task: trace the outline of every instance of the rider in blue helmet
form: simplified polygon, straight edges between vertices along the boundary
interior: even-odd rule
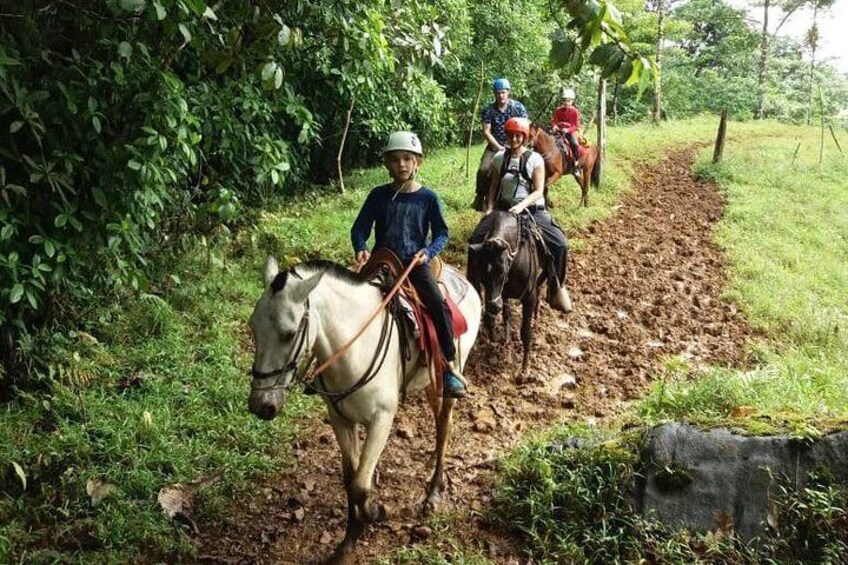
[[[528,112],[522,103],[510,98],[511,85],[507,78],[498,78],[493,81],[494,102],[485,106],[481,111],[481,118],[483,129],[483,134],[487,142],[487,146],[481,158],[477,173],[476,188],[476,194],[473,206],[475,210],[482,211],[490,183],[490,172],[492,160],[495,154],[503,150],[506,142],[506,135],[504,127],[508,119],[515,117],[528,118]]]

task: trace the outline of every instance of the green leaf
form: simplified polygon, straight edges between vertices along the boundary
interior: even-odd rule
[[[203,18],[215,21],[219,20],[218,19],[215,13],[210,7],[206,7],[202,15]]]
[[[55,247],[52,241],[48,240],[44,240],[44,249],[47,256],[52,258],[55,252]]]
[[[551,50],[549,55],[549,59],[552,65],[556,67],[563,67],[568,64],[574,52],[576,46],[571,38],[566,37],[560,40],[554,40],[551,46]]]
[[[26,490],[27,486],[27,477],[22,467],[15,461],[10,461],[13,467],[22,484],[23,490]]]
[[[625,83],[626,87],[632,86],[640,80],[643,69],[641,59],[636,59],[631,61],[632,65],[632,70],[630,75]]]
[[[283,78],[283,73],[282,68],[278,66],[275,72],[274,79],[274,86],[275,90],[280,88],[282,84]]]
[[[600,46],[593,50],[589,58],[589,63],[596,66],[604,66],[615,53],[619,51],[615,44],[608,43]]]
[[[287,25],[282,24],[279,32],[278,31],[277,39],[280,46],[285,46],[289,44],[291,40],[292,35],[291,30]]]
[[[192,37],[192,36],[186,25],[182,23],[181,22],[178,26],[179,30],[183,36],[185,43],[189,43],[191,41]]]
[[[14,304],[20,301],[23,296],[24,292],[24,288],[22,284],[18,283],[12,287],[10,294],[9,301],[10,304]]]
[[[0,232],[0,240],[6,240],[11,238],[15,230],[13,225],[7,223]]]
[[[104,193],[101,189],[97,187],[92,187],[92,194],[94,197],[95,201],[100,207],[105,209],[108,208],[108,202]]]
[[[38,306],[36,297],[29,288],[25,292],[26,297],[33,309],[37,309],[39,307]]]
[[[277,67],[277,63],[272,61],[265,64],[261,72],[261,77],[263,81],[269,81],[274,75],[276,71]]]
[[[4,54],[0,53],[0,66],[17,66],[21,65],[21,62]]]
[[[31,236],[28,239],[29,242],[37,245],[40,244],[45,241],[45,238],[40,235],[36,234]]]
[[[54,225],[57,227],[61,227],[65,226],[68,220],[68,219],[67,215],[63,214],[59,214],[61,215],[56,216],[54,220]]]
[[[137,171],[141,169],[142,168],[142,164],[134,159],[130,159],[127,164],[128,167],[133,170]]]
[[[609,78],[617,72],[621,66],[625,56],[624,52],[618,49],[617,49],[603,66],[602,71],[602,76],[605,78]]]
[[[118,46],[118,52],[120,56],[129,61],[133,53],[133,49],[131,45],[125,41],[121,41]]]
[[[95,115],[96,116],[92,116],[92,124],[95,130],[98,134],[100,134],[102,128],[100,119]]]
[[[158,0],[154,0],[153,4],[156,14],[157,20],[164,20],[167,15],[167,11]]]
[[[186,6],[198,16],[202,16],[206,9],[205,3],[201,0],[182,0],[182,4]]]
[[[10,124],[9,131],[11,133],[15,133],[18,131],[23,127],[24,123],[23,121],[15,121]]]
[[[120,0],[119,4],[122,9],[128,12],[133,12],[137,13],[143,10],[146,4],[146,0]]]

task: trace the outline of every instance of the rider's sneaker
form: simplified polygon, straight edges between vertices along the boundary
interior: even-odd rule
[[[465,385],[457,376],[450,372],[445,372],[443,380],[443,397],[457,399],[464,398],[467,394],[467,390]]]

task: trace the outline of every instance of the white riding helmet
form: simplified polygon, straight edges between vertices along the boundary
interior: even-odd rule
[[[402,150],[411,152],[423,157],[423,148],[419,139],[416,133],[404,131],[391,133],[386,144],[382,151],[383,155],[392,151]]]
[[[560,99],[567,99],[574,100],[576,97],[575,91],[573,89],[567,88],[562,88],[560,92]]]

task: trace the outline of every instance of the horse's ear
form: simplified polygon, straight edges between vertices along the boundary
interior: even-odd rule
[[[293,285],[291,297],[293,301],[299,303],[305,301],[310,293],[315,289],[324,274],[323,271],[303,281],[297,281],[297,283],[289,283]]]
[[[277,261],[274,257],[270,256],[267,259],[266,264],[264,270],[264,278],[266,287],[271,285],[279,271],[279,266]]]

